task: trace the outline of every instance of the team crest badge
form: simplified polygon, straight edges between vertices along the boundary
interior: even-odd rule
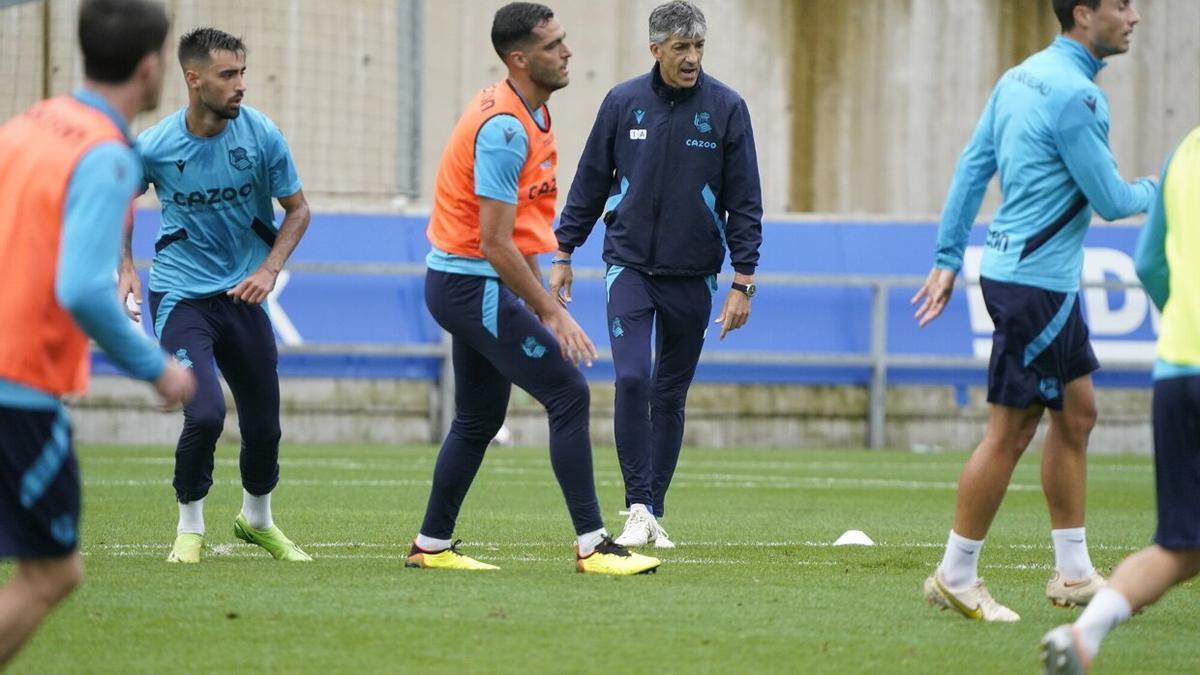
[[[248,155],[248,151],[242,147],[238,147],[233,149],[229,150],[229,157],[231,165],[238,170],[245,171],[251,169],[253,164]]]
[[[696,129],[702,133],[709,133],[712,129],[710,122],[710,114],[707,112],[700,112],[695,114],[693,122]]]
[[[1039,388],[1044,398],[1048,400],[1056,400],[1061,394],[1061,388],[1058,378],[1054,377],[1048,377],[1040,379]]]
[[[533,336],[529,336],[522,342],[522,349],[527,357],[535,359],[540,359],[547,353],[547,348],[538,342]]]

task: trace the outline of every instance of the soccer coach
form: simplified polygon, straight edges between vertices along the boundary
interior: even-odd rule
[[[599,217],[607,225],[602,257],[607,264],[607,323],[616,375],[615,439],[631,515],[617,543],[635,547],[653,542],[660,548],[674,547],[656,520],[664,513],[664,498],[678,459],[683,433],[685,400],[701,351],[727,248],[736,275],[717,320],[721,338],[744,325],[749,316],[761,235],[761,191],[749,111],[739,94],[701,70],[706,31],[705,15],[690,2],[675,0],[654,8],[649,19],[649,48],[656,61],[650,73],[616,85],[604,98],[580,161],[556,234],[559,248],[552,265],[551,292],[565,302],[571,301],[571,253],[586,240]],[[656,366],[651,365],[651,331],[656,332]]]

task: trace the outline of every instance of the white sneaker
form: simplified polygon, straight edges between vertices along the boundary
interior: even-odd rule
[[[1048,675],[1084,675],[1089,671],[1090,660],[1079,646],[1073,625],[1066,624],[1057,627],[1048,632],[1043,638],[1041,644],[1041,659],[1043,666],[1043,672]]]
[[[1056,570],[1046,585],[1046,595],[1052,604],[1058,607],[1074,607],[1087,605],[1097,592],[1107,585],[1105,578],[1093,569],[1090,576],[1079,580],[1068,581],[1061,573]]]
[[[969,619],[990,622],[1017,622],[1020,618],[1017,613],[995,601],[987,589],[982,578],[978,578],[974,584],[963,590],[950,591],[940,580],[940,572],[936,571],[924,582],[924,594],[928,604],[955,611]]]
[[[653,519],[651,529],[651,534],[650,538],[654,543],[655,547],[661,549],[673,549],[677,546],[669,537],[668,533],[662,528],[657,519]]]
[[[642,504],[635,504],[630,507],[630,512],[622,533],[616,538],[615,543],[625,547],[638,547],[646,545],[654,536],[656,521],[651,513]]]

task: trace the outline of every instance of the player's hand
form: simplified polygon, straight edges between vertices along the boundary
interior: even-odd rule
[[[141,322],[141,314],[142,294],[140,284],[140,278],[131,262],[122,262],[118,269],[117,291],[119,300],[130,318],[135,321]],[[131,295],[133,299],[133,305],[128,302]]]
[[[277,277],[277,273],[265,268],[260,268],[226,293],[236,302],[245,302],[251,304],[262,304],[274,288]]]
[[[562,308],[555,305],[555,310],[543,319],[543,323],[548,327],[558,342],[564,358],[578,367],[581,363],[591,368],[594,360],[598,358],[599,354],[591,340],[568,312]]]
[[[177,410],[192,399],[196,386],[195,379],[190,369],[184,367],[171,357],[167,357],[166,363],[163,371],[153,385],[160,398],[160,409],[165,412]]]
[[[930,272],[925,282],[911,300],[910,304],[922,303],[913,316],[919,321],[919,327],[923,327],[941,315],[953,291],[956,275],[954,271],[935,267]]]
[[[561,306],[566,307],[567,303],[572,302],[571,290],[573,279],[573,271],[570,264],[552,264],[550,276],[550,293],[557,300]]]
[[[742,327],[748,320],[751,310],[750,298],[743,292],[731,289],[727,294],[720,314],[714,323],[721,326],[720,340],[724,340],[727,334]]]

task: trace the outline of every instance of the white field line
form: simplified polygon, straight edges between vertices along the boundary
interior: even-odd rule
[[[746,566],[751,562],[742,559],[683,557],[671,557],[663,559],[664,567],[669,568],[674,565]],[[572,560],[569,555],[557,556],[507,555],[490,553],[479,557],[485,561],[494,563],[513,562],[558,562],[568,566]],[[335,560],[389,560],[398,563],[403,559],[404,553],[398,550],[395,554],[377,553],[356,554],[314,553],[314,561]],[[248,544],[237,548],[224,548],[207,553],[209,558],[268,559],[267,555]],[[169,547],[162,545],[153,550],[127,549],[107,552],[101,555],[109,557],[150,558],[164,558]],[[783,566],[818,567],[840,567],[851,563],[843,560],[788,560]],[[982,564],[983,569],[1024,570],[1034,570],[1049,571],[1054,565],[1019,563],[1015,564]],[[84,556],[97,555],[84,549]]]
[[[683,547],[732,548],[833,548],[834,544],[828,541],[797,540],[793,541],[707,542],[678,542]],[[410,542],[399,540],[395,543],[342,541],[332,542],[300,543],[303,549],[394,549],[398,552],[406,553]],[[494,552],[507,548],[528,548],[561,547],[568,550],[572,543],[543,540],[522,542],[467,542],[465,547],[478,550],[482,549]],[[169,542],[157,543],[103,543],[84,546],[84,552],[103,551],[169,551]],[[934,542],[877,542],[874,546],[861,548],[905,549],[941,549],[946,544]],[[1088,546],[1090,550],[1123,551],[1135,551],[1144,544],[1138,543],[1123,545],[1101,544],[1092,543]],[[993,548],[1040,551],[1051,551],[1053,546],[1048,544],[1016,544],[994,545]],[[219,544],[214,547],[234,546],[247,551],[256,550],[251,544]],[[850,550],[859,548],[851,545]]]
[[[817,470],[840,471],[861,470],[865,467],[883,472],[892,471],[941,469],[958,471],[963,465],[963,461],[898,462],[870,459],[859,461],[815,460],[798,459],[794,461],[773,459],[764,461],[742,460],[688,460],[685,453],[681,466],[686,471],[703,468],[812,471]],[[329,458],[281,458],[282,467],[326,468],[353,471],[406,470],[429,470],[437,459],[432,454],[426,458],[401,457],[360,460]],[[485,468],[500,473],[514,473],[526,471],[542,472],[546,463],[540,459],[496,457],[490,455],[485,462]],[[86,462],[98,464],[129,464],[173,466],[175,462],[174,456],[150,457],[89,457]],[[1153,465],[1148,461],[1144,464],[1092,465],[1089,472],[1148,474],[1153,471]],[[215,459],[217,466],[239,466],[238,458],[220,457]]]
[[[734,474],[681,474],[671,484],[677,489],[697,488],[706,489],[806,489],[869,488],[915,490],[956,490],[957,484],[951,481],[928,481],[823,477],[795,478],[783,478],[772,476],[738,476]],[[281,483],[290,486],[327,487],[399,487],[430,486],[431,479],[293,479],[283,478]],[[161,479],[86,479],[83,485],[91,487],[125,487],[170,486],[171,480],[165,477]],[[485,476],[477,481],[482,484],[501,485],[512,487],[535,487],[554,488],[558,485],[552,480],[515,481],[509,480],[498,481]],[[1041,492],[1040,485],[1014,483],[1008,487],[1011,492]],[[597,479],[596,486],[623,488],[623,482],[615,479]],[[216,480],[215,484],[240,485],[240,481],[232,479]],[[530,471],[511,472],[505,471],[496,473],[520,474],[535,473]]]

